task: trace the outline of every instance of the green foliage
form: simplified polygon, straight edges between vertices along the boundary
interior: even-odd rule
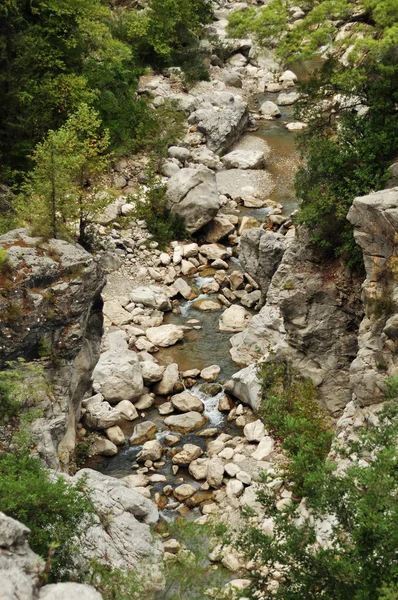
[[[3,249],[0,249],[0,274],[3,275],[8,274],[10,268],[7,251]]]
[[[48,582],[64,580],[73,569],[78,549],[76,541],[88,522],[88,516],[94,511],[83,481],[76,486],[70,485],[61,477],[52,482],[49,472],[42,465],[39,460],[26,454],[7,454],[0,455],[0,510],[28,526],[31,531],[29,542],[31,549],[48,561]]]
[[[289,459],[284,469],[284,477],[295,483],[295,494],[300,495],[307,495],[313,493],[319,474],[324,468],[325,459],[329,451],[333,434],[329,426],[326,414],[319,406],[315,387],[310,379],[304,379],[290,367],[288,363],[282,360],[274,359],[271,363],[260,362],[258,366],[258,376],[262,389],[262,398],[260,412],[261,417],[266,426],[281,443]]]
[[[276,593],[267,590],[266,577],[259,572],[254,574],[255,580],[248,596],[254,599],[259,591],[265,600],[273,598],[284,600],[313,600],[326,598],[336,600],[362,600],[395,598],[398,582],[397,556],[398,548],[398,506],[396,499],[398,480],[397,460],[398,404],[392,401],[379,415],[379,427],[359,430],[358,441],[350,443],[342,456],[354,456],[353,461],[343,475],[334,470],[332,464],[318,479],[318,491],[315,499],[307,499],[310,514],[298,516],[295,505],[285,512],[277,511],[273,506],[268,513],[274,520],[273,538],[257,528],[249,527],[243,532],[240,544],[250,557],[260,564],[282,572],[283,578]],[[331,523],[327,545],[320,545],[317,527],[327,516]]]
[[[33,447],[33,442],[29,427],[33,420],[41,416],[42,412],[38,406],[43,397],[50,395],[51,391],[42,367],[34,363],[25,363],[21,358],[17,361],[7,362],[7,369],[0,372],[0,428],[2,428],[0,440],[0,450],[9,451],[12,447],[24,451]]]
[[[394,376],[388,377],[386,380],[386,384],[387,388],[386,397],[390,399],[397,398],[398,396],[398,376],[396,375]]]
[[[394,312],[395,308],[395,303],[390,292],[387,290],[375,297],[368,299],[367,304],[368,311],[369,315],[373,316],[377,319],[383,316],[388,317]]]
[[[111,201],[111,197],[103,191],[99,194],[99,179],[111,157],[106,152],[109,145],[109,134],[101,132],[101,123],[98,113],[83,103],[59,130],[49,132],[45,140],[38,144],[33,155],[35,166],[29,175],[23,187],[23,196],[20,201],[19,206],[21,217],[31,221],[36,235],[56,238],[60,236],[73,237],[74,227],[79,224],[79,241],[84,243],[86,228],[91,219]]]
[[[131,11],[125,16],[126,20],[125,31],[126,39],[132,47],[135,55],[143,64],[148,64],[157,69],[171,66],[182,66],[187,63],[187,53],[198,49],[198,40],[203,31],[204,25],[210,22],[212,13],[211,4],[206,0],[191,0],[187,2],[183,0],[150,0],[146,9],[141,11]],[[200,77],[199,72],[195,79]]]
[[[166,186],[161,184],[156,178],[152,177],[146,191],[143,196],[134,198],[135,208],[131,215],[136,218],[145,220],[148,230],[159,244],[159,248],[164,248],[167,244],[173,240],[187,239],[188,235],[186,231],[185,224],[183,217],[177,213],[172,213],[167,206],[166,193]]]

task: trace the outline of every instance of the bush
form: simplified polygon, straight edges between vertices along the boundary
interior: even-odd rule
[[[353,460],[342,475],[329,464],[317,481],[317,494],[306,499],[306,506],[310,508],[309,513],[299,515],[294,504],[284,512],[276,511],[274,503],[267,513],[274,521],[273,537],[266,534],[260,529],[249,525],[240,538],[240,546],[260,567],[253,575],[255,580],[247,596],[253,599],[260,595],[265,600],[330,600],[390,600],[395,599],[398,587],[397,555],[398,551],[398,505],[396,498],[398,483],[398,451],[396,443],[398,432],[398,402],[390,402],[379,415],[379,427],[358,430],[358,441],[350,443],[347,449],[341,451],[342,456],[352,456]],[[270,573],[276,568],[282,575],[278,589],[271,591],[268,587],[268,579],[260,569],[265,564]],[[320,544],[320,526],[326,518],[329,523],[327,544]]]
[[[167,206],[166,201],[166,186],[161,184],[155,179],[152,178],[148,189],[143,197],[134,199],[135,203],[135,210],[131,213],[134,218],[143,219],[145,220],[148,230],[159,244],[161,249],[173,240],[185,239],[189,236],[186,231],[184,219],[177,213],[173,214]]]
[[[83,482],[75,487],[69,484],[61,477],[55,481],[51,481],[49,472],[42,465],[39,460],[25,453],[11,454],[7,453],[0,456],[0,510],[25,524],[31,531],[29,542],[31,549],[47,561],[47,578],[49,582],[64,580],[69,576],[73,569],[78,550],[77,541],[88,521],[88,515],[93,514],[93,507]]]
[[[325,459],[330,449],[332,435],[326,414],[319,406],[315,387],[310,379],[305,379],[292,369],[286,361],[275,358],[271,363],[259,363],[258,370],[258,376],[262,389],[262,398],[260,410],[260,416],[273,435],[281,441],[282,447],[286,452],[289,459],[284,475],[289,481],[294,481],[296,495],[306,495],[313,492],[319,472],[323,470]]]

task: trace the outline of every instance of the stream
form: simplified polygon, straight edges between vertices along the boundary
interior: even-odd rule
[[[187,322],[194,320],[197,328],[186,332],[183,339],[175,345],[162,349],[155,355],[159,363],[166,366],[172,363],[178,363],[180,372],[194,368],[201,369],[215,363],[221,367],[221,372],[217,382],[222,385],[239,369],[229,355],[231,333],[218,332],[217,328],[222,308],[218,311],[203,311],[195,308],[194,301],[181,300],[178,315],[173,312],[164,313],[164,324],[171,323],[182,326],[187,326]],[[258,128],[249,134],[265,140],[270,148],[270,156],[266,161],[265,170],[272,175],[275,187],[269,198],[283,205],[283,214],[289,216],[297,207],[294,188],[294,173],[299,163],[299,155],[295,143],[295,134],[286,129],[286,123],[294,121],[292,106],[283,106],[281,118],[271,121],[260,121]],[[108,458],[98,456],[91,459],[87,465],[105,474],[120,478],[130,475],[143,465],[135,462],[142,445],[132,447],[125,445],[116,456]],[[227,420],[226,414],[218,410],[218,401],[224,392],[221,386],[217,394],[212,396],[202,390],[203,384],[197,384],[188,390],[200,398],[206,407],[204,413],[209,419],[205,429],[216,428],[219,433],[226,433],[232,436],[242,435],[242,430]],[[165,397],[156,397],[154,405],[142,414],[140,419],[133,422],[125,422],[123,428],[126,438],[130,437],[136,424],[148,420],[153,421],[158,427],[156,438],[161,442],[169,431],[164,424],[163,417],[159,414],[157,406],[165,401]],[[177,475],[173,474],[171,461],[167,453],[157,466],[156,473],[164,475],[168,483],[185,481],[199,490],[200,482],[195,480],[189,473],[187,467],[180,467]],[[175,510],[181,505],[171,496],[167,498],[163,496],[164,501],[160,503],[162,518],[167,521],[174,519],[179,513]],[[268,208],[246,208],[239,205],[239,214],[251,216],[263,223],[269,212]],[[193,432],[183,436],[179,446],[183,443],[195,444],[205,450],[207,439],[199,432]],[[200,290],[203,285],[213,279],[196,274],[193,278],[185,278],[191,285]],[[275,100],[277,93],[264,93],[255,98],[258,105],[267,100]],[[228,273],[242,269],[237,258],[232,256],[229,262]],[[152,484],[151,495],[158,492],[161,496],[165,481]],[[211,295],[201,294],[198,299],[216,297]],[[200,509],[196,508],[190,513],[197,516]],[[184,510],[179,514],[185,514]]]

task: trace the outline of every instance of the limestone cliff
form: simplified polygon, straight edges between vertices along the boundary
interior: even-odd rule
[[[101,291],[105,283],[104,274],[95,259],[81,247],[61,240],[51,240],[47,242],[30,236],[26,230],[20,229],[9,232],[0,237],[0,248],[7,252],[7,261],[2,267],[0,287],[0,367],[4,368],[6,362],[18,358],[23,358],[27,361],[41,359],[52,383],[53,394],[44,401],[44,417],[36,422],[33,427],[38,452],[53,468],[58,466],[57,450],[61,461],[67,463],[69,451],[74,448],[75,434],[75,420],[80,407],[80,401],[89,386],[92,371],[98,359],[102,327],[102,308]]]

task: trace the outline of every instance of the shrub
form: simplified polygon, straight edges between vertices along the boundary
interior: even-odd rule
[[[346,467],[344,474],[339,473],[329,464],[317,481],[317,494],[306,499],[307,515],[296,512],[297,504],[282,512],[275,509],[275,504],[268,503],[267,516],[272,517],[274,524],[273,536],[267,535],[261,529],[248,525],[240,538],[240,546],[250,558],[256,561],[259,568],[253,575],[254,580],[248,596],[254,599],[260,595],[265,600],[330,600],[390,600],[395,599],[398,586],[397,554],[398,550],[398,505],[396,499],[398,483],[398,452],[396,443],[398,432],[398,402],[390,402],[379,415],[379,427],[358,429],[358,440],[350,443],[346,449],[341,451],[343,456],[353,456],[351,466]],[[282,574],[278,589],[270,591],[268,580],[262,568],[265,564],[269,573],[276,569]],[[320,527],[326,518],[329,523],[327,544],[320,544]]]
[[[149,184],[149,187],[144,196],[140,198],[135,198],[135,208],[132,215],[136,218],[145,220],[148,230],[159,244],[160,248],[164,248],[167,244],[173,240],[184,239],[188,237],[185,226],[184,219],[177,213],[172,213],[167,206],[166,199],[166,186],[161,184],[153,177]]]
[[[87,523],[87,516],[93,512],[93,507],[83,482],[75,487],[69,484],[61,477],[51,482],[50,473],[42,465],[39,460],[25,453],[11,454],[7,453],[0,456],[0,510],[25,524],[31,531],[29,542],[31,548],[48,562],[48,582],[64,580],[73,569],[75,559],[77,555],[77,539]]]
[[[10,270],[10,266],[7,253],[5,249],[0,249],[0,275],[4,275],[8,274]]]
[[[322,471],[325,459],[330,449],[332,435],[326,414],[319,406],[315,387],[310,379],[305,379],[292,369],[286,361],[276,358],[270,363],[259,363],[258,370],[258,376],[262,389],[262,398],[260,410],[260,416],[273,435],[281,441],[282,447],[286,452],[289,460],[285,468],[285,476],[295,483],[295,493],[305,495],[312,492],[318,475],[318,471]]]

